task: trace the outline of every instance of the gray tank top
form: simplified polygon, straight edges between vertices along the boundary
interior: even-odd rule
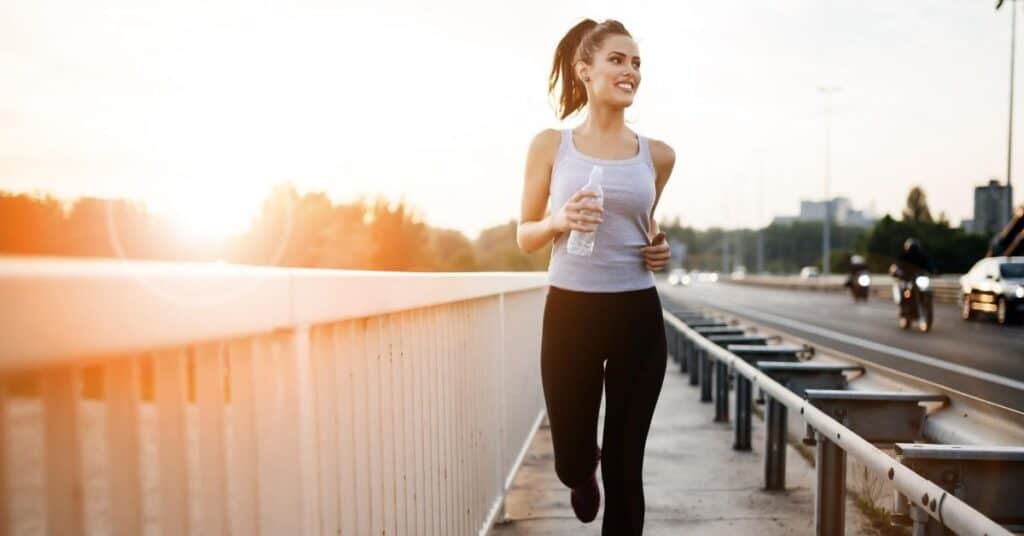
[[[654,166],[646,137],[639,136],[639,153],[632,158],[618,160],[600,159],[583,154],[577,150],[573,141],[571,129],[564,129],[562,134],[560,147],[552,167],[549,195],[549,210],[553,213],[562,207],[569,198],[586,184],[593,166],[598,165],[604,167],[602,187],[604,195],[604,217],[596,232],[593,254],[585,257],[568,254],[566,247],[570,232],[559,234],[553,245],[548,272],[548,284],[565,289],[586,292],[620,292],[644,289],[655,286],[654,276],[645,266],[642,250],[648,243],[648,220],[656,195]]]

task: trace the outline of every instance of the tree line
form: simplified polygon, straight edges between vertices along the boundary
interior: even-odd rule
[[[914,187],[908,195],[906,205],[898,220],[887,214],[871,228],[864,228],[836,225],[830,225],[830,267],[832,272],[848,271],[850,258],[854,253],[864,256],[871,270],[877,273],[885,272],[901,251],[905,240],[912,237],[917,238],[932,257],[939,273],[964,273],[979,259],[985,256],[990,237],[968,233],[962,229],[951,226],[943,213],[934,219],[928,206],[926,195],[920,187]],[[822,267],[822,242],[823,224],[819,222],[774,223],[759,230],[749,229],[724,230],[719,228],[700,230],[685,226],[677,219],[662,227],[673,241],[687,245],[685,268],[716,271],[742,265],[750,271],[756,270],[759,246],[762,252],[765,272],[784,274],[795,273],[805,266]]]
[[[393,202],[383,198],[364,198],[348,203],[335,203],[323,192],[299,193],[291,183],[274,187],[246,232],[219,242],[198,241],[184,236],[172,221],[148,211],[144,205],[126,200],[83,197],[67,203],[48,195],[0,192],[0,254],[117,258],[174,261],[216,261],[273,266],[402,271],[527,271],[547,269],[550,246],[526,256],[517,248],[515,220],[483,230],[475,241],[459,231],[428,226],[405,201]]]
[[[148,211],[145,206],[125,200],[85,197],[66,203],[47,195],[0,193],[0,254],[73,256],[184,261],[216,261],[275,266],[404,271],[546,271],[551,247],[526,255],[516,245],[517,220],[485,229],[474,241],[457,230],[429,227],[405,201],[393,202],[380,197],[336,204],[323,192],[299,193],[292,184],[274,186],[247,231],[218,243],[204,243],[182,237],[172,222]],[[985,254],[989,239],[951,227],[943,214],[933,219],[923,190],[914,187],[899,220],[887,215],[869,229],[832,225],[831,230],[831,269],[836,272],[845,270],[853,253],[865,255],[872,271],[884,272],[909,236],[919,238],[942,273],[963,273]],[[721,270],[726,253],[729,267],[743,265],[752,271],[756,268],[760,241],[765,272],[792,273],[807,265],[821,267],[822,223],[810,222],[777,223],[761,229],[697,229],[683,225],[677,217],[660,225],[673,242],[687,246],[686,269]]]

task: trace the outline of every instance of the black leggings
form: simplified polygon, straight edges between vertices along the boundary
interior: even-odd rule
[[[594,454],[597,447],[597,424],[603,384],[606,398],[606,411],[602,444],[601,473],[605,490],[602,535],[628,536],[642,534],[645,509],[642,476],[644,450],[649,429],[666,370],[666,341],[660,301],[656,287],[634,291],[607,293],[576,292],[552,286],[548,290],[544,313],[541,360],[541,373],[554,449],[556,473],[562,483],[571,488],[586,482],[595,469]]]

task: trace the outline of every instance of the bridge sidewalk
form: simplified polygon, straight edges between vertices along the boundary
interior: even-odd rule
[[[813,534],[815,471],[790,445],[787,456],[787,491],[771,493],[762,491],[764,428],[761,419],[753,418],[753,452],[742,453],[732,450],[732,429],[729,424],[712,423],[713,405],[699,403],[699,389],[688,385],[687,378],[670,359],[662,393],[656,411],[646,450],[644,473],[646,504],[645,535],[673,535],[684,534],[717,535],[756,534],[760,536]],[[569,492],[555,476],[550,430],[545,422],[538,432],[514,481],[506,502],[506,519],[493,527],[490,534],[497,536],[570,534],[577,535],[600,535],[602,511],[594,522],[584,525],[575,518],[569,500]],[[869,524],[848,498],[847,513],[847,534],[875,534]]]

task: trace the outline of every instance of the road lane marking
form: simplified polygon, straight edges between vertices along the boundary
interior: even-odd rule
[[[762,312],[731,304],[728,307],[738,314],[770,321],[786,326],[819,335],[853,345],[909,360],[924,365],[938,368],[1011,388],[1020,391],[1024,391],[1024,382],[1019,381],[961,365],[944,361],[936,358],[853,336],[847,334],[769,313]],[[711,306],[726,309],[716,304]]]

